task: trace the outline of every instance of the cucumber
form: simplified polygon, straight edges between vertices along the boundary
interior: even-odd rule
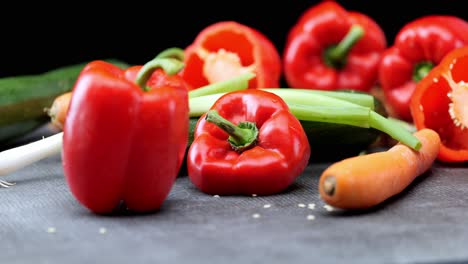
[[[305,121],[300,120],[301,123],[307,135],[311,149],[310,162],[332,162],[353,156],[359,155],[363,151],[376,144],[382,137],[386,137],[386,134],[374,128],[365,128],[342,124]],[[382,102],[374,96],[374,111],[387,118],[388,115]],[[365,93],[360,91],[348,90],[343,89],[338,91],[353,93]]]
[[[349,157],[359,155],[359,153],[368,148],[373,143],[377,141],[382,132],[372,128],[364,128],[347,125],[320,122],[300,121],[307,135],[311,149],[310,162],[320,162],[337,161]]]
[[[30,75],[24,75],[0,78],[0,144],[13,140],[33,130],[46,123],[50,120],[44,110],[45,108],[50,106],[55,98],[59,95],[71,90],[80,72],[87,63],[80,63],[57,68],[40,74]],[[116,59],[105,59],[109,62],[123,68],[130,65]]]

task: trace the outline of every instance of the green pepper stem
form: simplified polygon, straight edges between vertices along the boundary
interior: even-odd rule
[[[340,68],[344,66],[346,62],[346,58],[352,48],[364,35],[364,30],[360,25],[354,24],[350,29],[345,37],[336,45],[331,46],[325,50],[324,56],[324,60],[327,65],[334,68]]]
[[[257,141],[258,135],[258,129],[254,123],[250,122],[242,122],[237,126],[231,122],[224,118],[220,116],[216,110],[211,110],[207,112],[205,119],[209,122],[214,124],[229,134],[228,140],[235,151],[241,152],[255,145]]]
[[[413,80],[416,82],[418,82],[426,76],[431,70],[434,66],[434,65],[432,62],[428,61],[423,61],[425,62],[421,62],[415,65],[413,72]]]
[[[139,71],[135,81],[138,86],[144,91],[148,91],[150,89],[146,85],[148,80],[156,69],[161,68],[168,75],[173,75],[177,73],[184,67],[184,63],[178,59],[170,58],[159,58],[157,57],[152,60],[146,63]]]
[[[172,47],[174,48],[169,48],[164,50],[158,54],[155,58],[171,58],[176,59],[183,62],[185,57],[185,54],[183,49],[176,47]]]

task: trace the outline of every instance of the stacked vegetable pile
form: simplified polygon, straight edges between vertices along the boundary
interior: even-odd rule
[[[36,76],[14,77],[0,80],[1,140],[6,141],[31,131],[50,117],[53,124],[64,131],[52,136],[54,141],[44,140],[0,153],[0,174],[8,173],[61,150],[65,176],[70,189],[80,203],[96,213],[110,213],[123,201],[130,210],[144,212],[157,210],[165,200],[183,164],[191,180],[202,192],[221,195],[269,195],[281,192],[288,188],[310,163],[321,161],[334,162],[321,174],[319,189],[322,198],[329,204],[340,208],[359,209],[372,207],[400,192],[429,168],[436,159],[442,162],[463,162],[468,160],[468,112],[466,106],[468,95],[463,69],[468,62],[467,32],[468,23],[457,17],[433,16],[416,19],[401,29],[392,46],[388,47],[384,32],[373,19],[361,13],[346,10],[334,1],[324,1],[305,11],[291,29],[282,56],[268,37],[255,29],[234,21],[220,21],[203,29],[186,49],[168,48],[143,65],[130,66],[120,62],[98,60]],[[379,152],[365,153],[369,148],[377,146],[388,148]],[[387,137],[392,138],[391,144],[379,145]],[[282,75],[288,85],[280,88]]]

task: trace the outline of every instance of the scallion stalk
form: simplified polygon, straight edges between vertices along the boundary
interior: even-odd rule
[[[369,122],[370,108],[364,107],[342,106],[316,106],[312,105],[308,106],[304,105],[300,105],[292,103],[288,103],[289,108],[291,112],[297,118],[302,121],[313,121],[331,123],[343,124],[355,126],[360,127],[369,128],[370,126]]]
[[[189,110],[190,108],[189,115],[191,117],[199,117],[208,111],[215,102],[217,100],[226,93],[216,93],[218,94],[213,94],[201,96],[189,99]]]
[[[350,102],[359,105],[370,108],[374,111],[375,104],[375,100],[373,96],[369,94],[364,93],[350,92],[340,91],[332,90],[334,91],[322,90],[318,90],[298,88],[264,88],[260,89],[263,90],[274,93],[281,96],[284,93],[288,94],[293,92],[302,93],[305,98],[308,94],[317,95],[321,95]]]
[[[389,135],[396,140],[416,150],[420,148],[421,144],[419,140],[409,131],[398,123],[381,115],[374,111],[369,107],[365,107],[354,103],[320,94],[308,94],[307,96],[303,93],[291,91],[282,91],[277,93],[288,105],[291,111],[299,120],[306,121],[317,121],[333,123],[344,124],[361,127],[371,127]],[[190,117],[195,117],[200,116],[208,111],[218,98],[226,93],[221,93],[189,99]]]
[[[218,93],[223,93],[230,92],[238,90],[243,90],[248,88],[249,80],[255,77],[255,74],[251,73],[246,73],[227,80],[214,83],[189,91],[189,98],[194,98],[207,95]]]
[[[53,155],[60,153],[62,146],[62,141],[63,131],[56,134],[15,148],[6,150],[0,153],[0,176],[5,175],[12,172],[27,166],[35,162]]]
[[[415,150],[419,150],[421,147],[421,142],[408,130],[400,124],[390,119],[384,117],[373,111],[371,111],[369,118],[370,118],[369,123],[371,127],[384,132],[396,140],[414,149]]]

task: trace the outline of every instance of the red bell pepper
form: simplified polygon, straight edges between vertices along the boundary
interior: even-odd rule
[[[438,157],[439,161],[450,162],[461,162],[468,161],[468,46],[464,46],[450,51],[437,66],[430,70],[429,73],[418,82],[414,91],[411,101],[410,108],[415,125],[419,129],[426,128],[430,128],[438,132],[441,138],[441,145]]]
[[[460,18],[452,16],[431,15],[419,18],[406,24],[397,34],[393,45],[384,52],[379,69],[379,82],[384,94],[388,109],[391,115],[407,121],[412,121],[410,110],[410,101],[416,85],[434,66],[438,64],[447,53],[455,48],[460,47],[468,43],[468,23]]]
[[[384,32],[376,22],[366,15],[358,12],[348,11],[334,1],[324,1],[307,9],[300,17],[295,25],[289,31],[283,55],[283,65],[286,82],[292,87],[327,90],[348,89],[363,91],[369,91],[377,81],[378,66],[381,56],[387,45]]]
[[[187,167],[189,177],[196,187],[206,193],[222,195],[247,194],[269,195],[285,190],[306,167],[310,154],[310,148],[306,134],[297,118],[290,112],[286,103],[279,96],[256,88],[227,93],[218,99],[207,113],[201,116],[196,126],[194,134],[194,140],[187,153]]]
[[[176,74],[184,64],[180,61],[168,58],[158,58],[142,66],[136,66],[123,70],[114,65],[101,61],[93,61],[82,70],[73,88],[73,92],[64,128],[62,157],[65,176],[72,193],[82,205],[97,213],[110,213],[123,202],[128,209],[137,212],[146,212],[158,209],[166,198],[175,180],[182,163],[188,139],[188,92],[185,82]]]
[[[221,21],[208,26],[199,33],[192,44],[185,49],[185,67],[180,73],[189,85],[192,90],[213,83],[229,79],[243,73],[250,72],[256,75],[249,83],[249,88],[270,88],[279,87],[279,83],[281,75],[281,59],[279,53],[273,43],[262,33],[255,29],[243,24],[233,21]]]

